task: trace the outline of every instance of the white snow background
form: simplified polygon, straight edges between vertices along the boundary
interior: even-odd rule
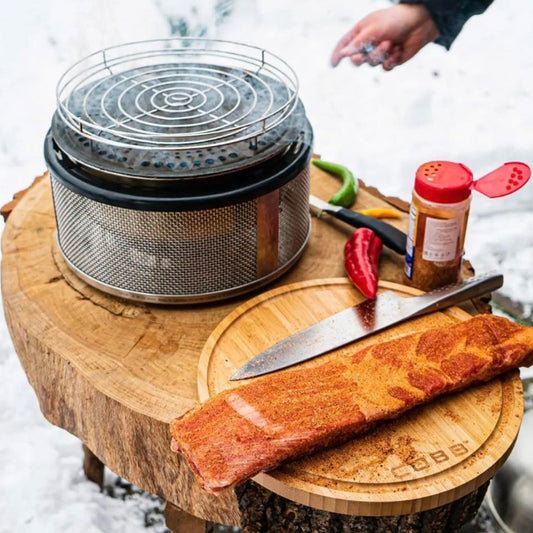
[[[416,167],[431,159],[447,159],[467,164],[478,178],[506,161],[522,160],[533,166],[532,134],[533,36],[531,29],[533,6],[528,0],[496,0],[485,14],[470,21],[449,52],[436,45],[429,45],[408,63],[389,73],[366,66],[355,68],[346,61],[333,71],[327,60],[336,40],[355,22],[370,11],[390,5],[384,0],[292,0],[113,0],[3,1],[0,19],[0,203],[4,203],[45,170],[41,146],[55,106],[55,85],[62,72],[74,61],[98,49],[128,41],[165,37],[184,27],[191,34],[241,41],[267,48],[287,60],[300,76],[302,98],[315,132],[315,149],[326,159],[345,163],[362,179],[385,193],[409,199]],[[81,448],[77,439],[47,423],[39,412],[37,402],[15,355],[4,321],[0,321],[0,504],[0,532],[48,533],[78,531],[101,533],[146,531],[141,503],[108,498],[83,478],[81,470]],[[533,286],[530,282],[530,269],[533,262],[533,184],[506,199],[488,200],[477,194],[473,201],[465,253],[479,272],[495,268],[505,273],[506,281],[502,293],[527,308],[533,304]]]

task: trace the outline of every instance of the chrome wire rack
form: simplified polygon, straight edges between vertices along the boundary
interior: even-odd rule
[[[108,48],[92,54],[76,63],[60,78],[57,88],[57,102],[59,119],[81,139],[119,148],[145,150],[182,150],[207,149],[244,141],[255,143],[260,136],[276,128],[291,114],[298,102],[298,80],[290,66],[279,57],[261,48],[228,41],[188,38],[144,41]]]

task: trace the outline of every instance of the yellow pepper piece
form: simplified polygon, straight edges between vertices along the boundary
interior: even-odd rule
[[[401,218],[401,214],[397,211],[393,209],[387,208],[370,208],[366,209],[358,210],[358,213],[375,218],[390,218],[397,219]]]

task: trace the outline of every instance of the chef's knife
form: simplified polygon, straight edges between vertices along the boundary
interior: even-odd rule
[[[365,227],[374,231],[378,237],[382,240],[383,244],[400,254],[405,255],[406,251],[406,234],[393,226],[381,220],[358,213],[342,207],[330,204],[313,195],[310,195],[310,205],[320,210],[328,213],[342,221],[351,225],[357,228]]]
[[[496,290],[503,285],[503,275],[490,273],[479,276],[426,293],[420,296],[408,298],[401,297],[390,291],[379,294],[375,300],[369,300],[340,312],[286,338],[261,353],[246,363],[231,377],[232,381],[255,377],[282,369],[310,359],[365,337],[408,319],[441,309]]]

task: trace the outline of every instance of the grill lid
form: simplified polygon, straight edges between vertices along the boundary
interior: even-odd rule
[[[296,143],[306,142],[309,137],[309,127],[302,104],[298,99],[298,82],[294,71],[280,58],[260,48],[231,42],[190,38],[137,42],[102,50],[79,61],[62,76],[57,87],[57,109],[52,122],[52,135],[59,148],[72,160],[92,169],[118,176],[157,180],[179,179],[228,173],[256,165],[285,152]]]

